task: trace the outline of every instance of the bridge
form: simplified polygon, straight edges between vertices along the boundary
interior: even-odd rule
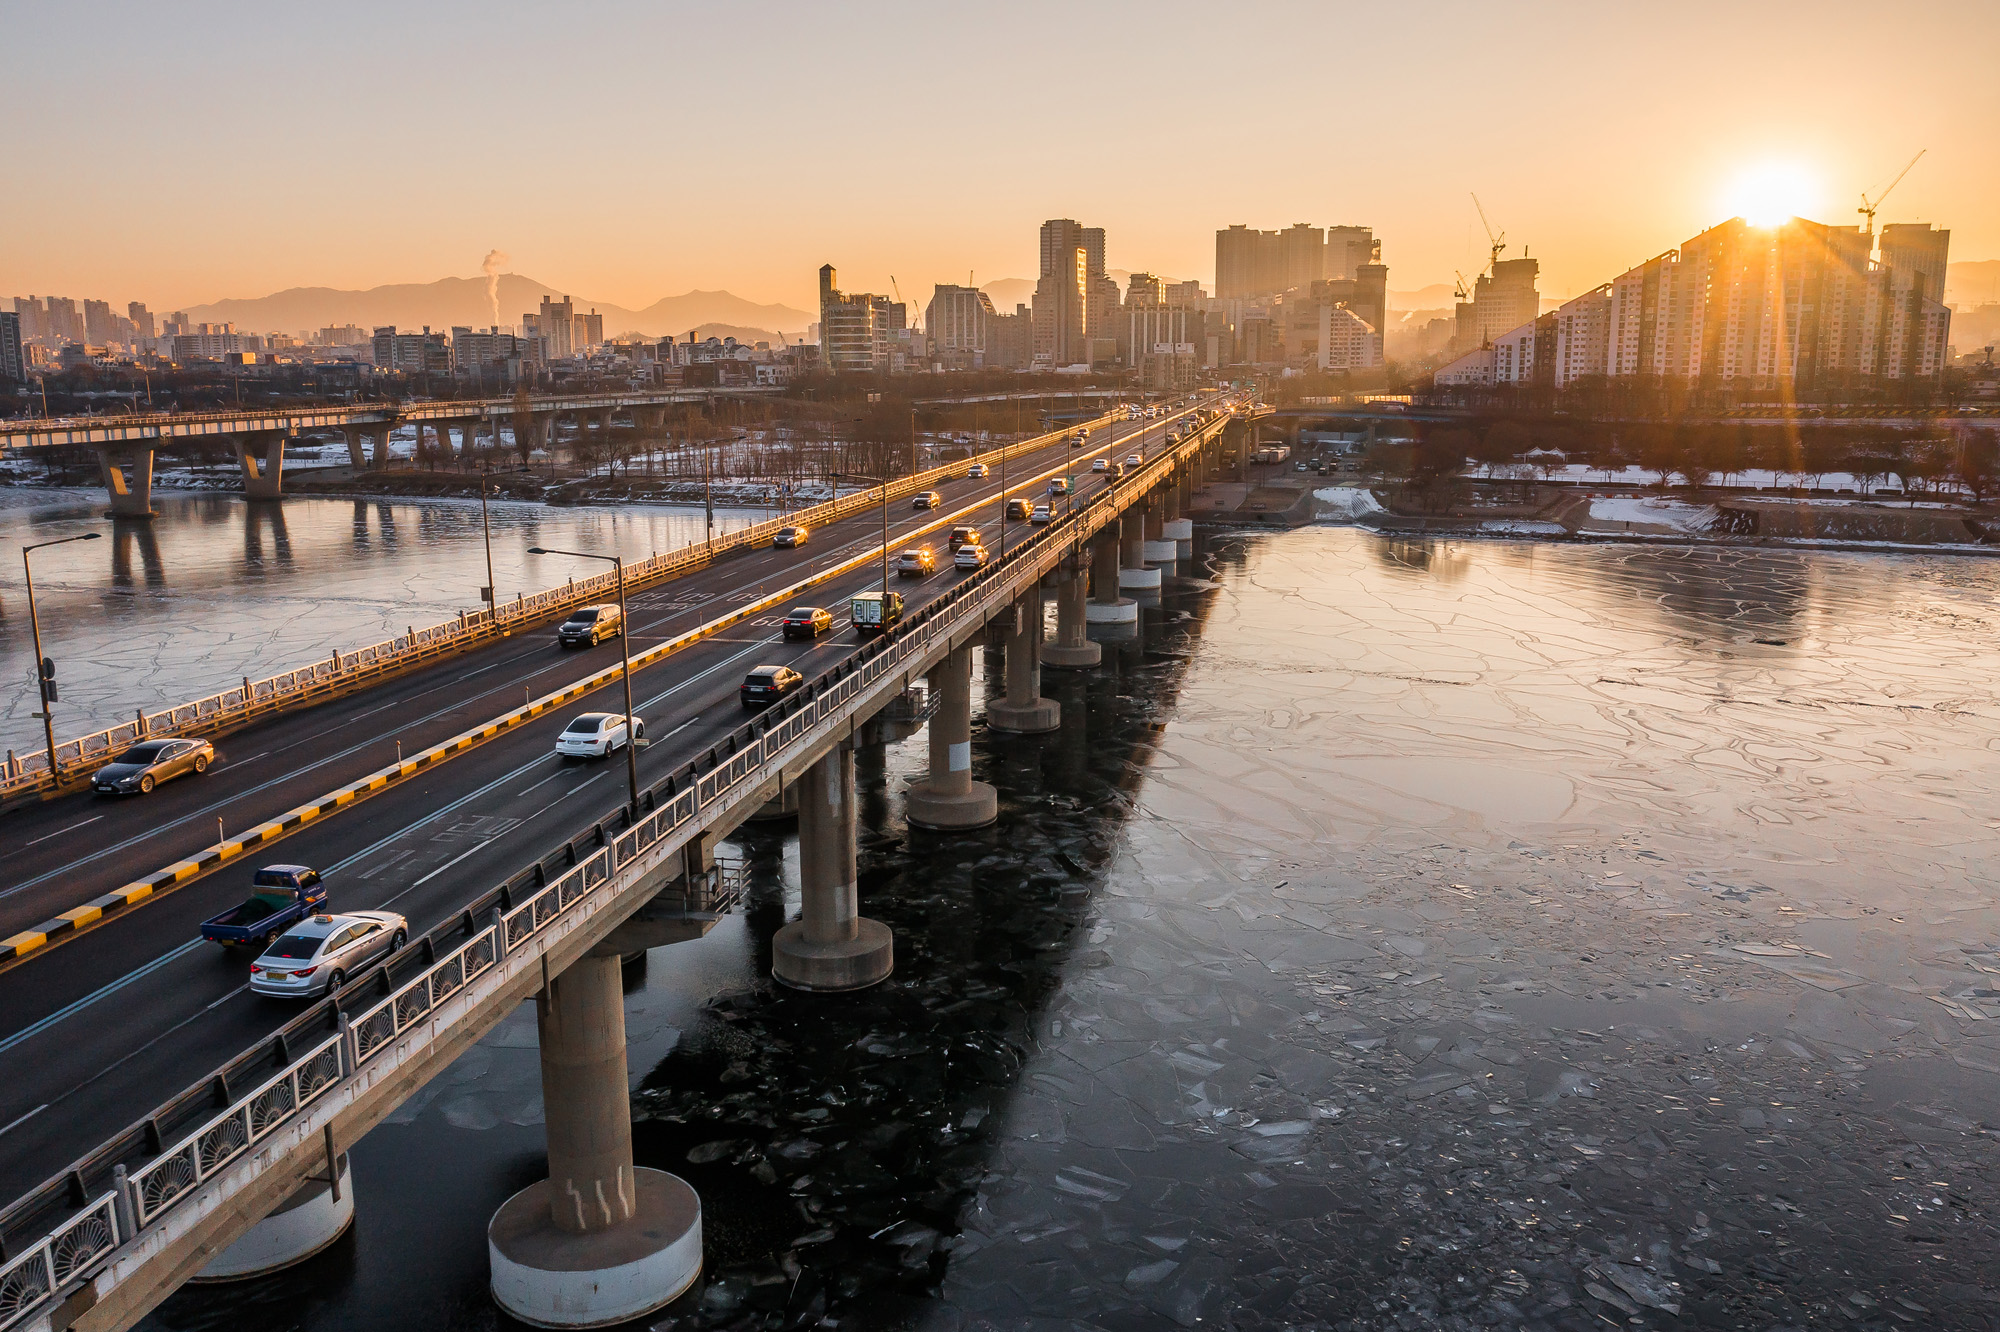
[[[357,1203],[344,1161],[348,1148],[526,999],[538,1006],[551,1176],[505,1203],[489,1227],[496,1299],[517,1318],[572,1327],[639,1316],[668,1302],[698,1273],[701,1202],[681,1180],[632,1164],[619,958],[703,933],[730,906],[737,882],[718,844],[753,814],[794,810],[799,823],[804,911],[773,941],[773,977],[806,992],[876,985],[894,969],[891,932],[863,914],[855,879],[854,752],[927,726],[930,766],[905,795],[911,824],[943,836],[994,821],[996,792],[971,777],[971,653],[984,642],[1004,646],[1005,696],[988,707],[989,727],[1031,733],[1083,722],[1041,695],[1041,671],[1095,666],[1101,637],[1136,633],[1139,603],[1189,548],[1191,499],[1239,445],[1214,398],[1155,422],[1095,421],[1080,446],[1050,435],[990,455],[1001,476],[939,479],[940,507],[886,513],[897,486],[847,499],[799,552],[753,547],[660,575],[631,600],[632,690],[651,737],[626,782],[623,763],[583,778],[549,752],[571,708],[615,706],[625,675],[608,648],[566,659],[540,635],[474,641],[358,692],[254,720],[212,773],[116,809],[112,832],[75,795],[58,795],[9,814],[10,859],[0,870],[0,923],[16,956],[0,966],[0,1041],[10,1075],[0,1090],[0,1197],[0,1328],[127,1328],[187,1278],[274,1267],[310,1254],[342,1232]],[[238,897],[246,874],[225,871],[250,851],[322,867],[338,909],[391,908],[409,917],[413,938],[387,962],[294,1013],[245,997],[240,965],[219,962],[193,927]],[[784,642],[769,613],[802,600],[836,606],[877,584],[884,521],[897,547],[957,524],[980,526],[996,556],[983,568],[910,580],[907,617],[889,636]],[[745,721],[734,685],[752,664],[790,664],[808,679],[793,696]],[[1004,519],[1004,499],[1044,495],[1053,477],[1075,482],[1055,520],[1039,527]],[[223,808],[242,833],[209,847],[201,832]],[[88,900],[139,881],[155,885],[108,912]],[[54,935],[21,921],[69,919]],[[394,736],[413,747],[387,761]]]
[[[516,446],[547,447],[559,419],[571,418],[579,429],[610,430],[614,418],[623,413],[637,429],[660,432],[672,407],[727,396],[777,394],[777,388],[636,391],[590,394],[364,403],[279,408],[0,421],[0,453],[58,448],[89,450],[97,455],[114,518],[149,518],[154,455],[166,442],[216,440],[232,443],[241,465],[245,495],[256,500],[280,496],[284,446],[300,433],[337,431],[345,438],[353,468],[387,466],[391,433],[402,427],[414,427],[420,452],[428,430],[443,453],[452,453],[452,432],[457,431],[460,453],[472,454],[482,437],[498,448],[504,428]]]

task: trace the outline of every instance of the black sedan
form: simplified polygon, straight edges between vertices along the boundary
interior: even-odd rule
[[[785,666],[767,665],[757,667],[750,672],[739,689],[740,702],[747,709],[764,707],[778,701],[804,685],[804,678],[800,673]]]
[[[832,628],[833,618],[831,612],[821,607],[802,606],[791,609],[781,621],[783,636],[788,639],[797,637],[814,638]]]
[[[166,739],[140,742],[129,747],[92,776],[92,789],[100,795],[149,794],[157,784],[187,773],[203,774],[216,757],[212,744],[206,739]]]

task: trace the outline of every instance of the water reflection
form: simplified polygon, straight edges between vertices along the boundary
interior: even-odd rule
[[[114,522],[113,530],[111,585],[119,589],[133,586],[132,557],[136,546],[143,567],[145,584],[151,590],[166,586],[164,563],[150,522]]]

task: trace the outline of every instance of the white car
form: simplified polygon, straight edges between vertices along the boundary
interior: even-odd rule
[[[316,915],[299,922],[278,939],[251,965],[249,987],[256,994],[279,997],[308,997],[329,993],[368,967],[396,952],[408,941],[408,925],[402,914],[386,911],[365,911],[331,915]]]
[[[988,562],[989,556],[987,548],[982,544],[968,542],[959,546],[954,554],[954,566],[962,570],[981,568]]]
[[[1128,468],[1135,468],[1143,465],[1144,460],[1141,454],[1137,453],[1133,453],[1126,456],[1124,460],[1124,466]]]
[[[1035,504],[1027,521],[1035,525],[1043,525],[1052,521],[1052,513],[1051,506],[1046,503]]]
[[[1093,459],[1092,468],[1092,472],[1107,472],[1111,471],[1111,465],[1110,460],[1106,457],[1101,456]]]
[[[974,463],[968,469],[966,474],[968,479],[984,479],[988,477],[990,468],[984,463]]]
[[[602,758],[625,747],[626,741],[625,716],[621,713],[590,712],[576,717],[557,738],[554,752],[563,757],[581,757]],[[644,737],[644,720],[634,717],[634,727],[638,737]]]

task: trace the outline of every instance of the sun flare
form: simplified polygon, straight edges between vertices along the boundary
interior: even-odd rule
[[[1727,209],[1756,226],[1771,227],[1811,211],[1819,195],[1818,183],[1805,169],[1793,163],[1764,163],[1746,169],[1735,179],[1727,196]]]

